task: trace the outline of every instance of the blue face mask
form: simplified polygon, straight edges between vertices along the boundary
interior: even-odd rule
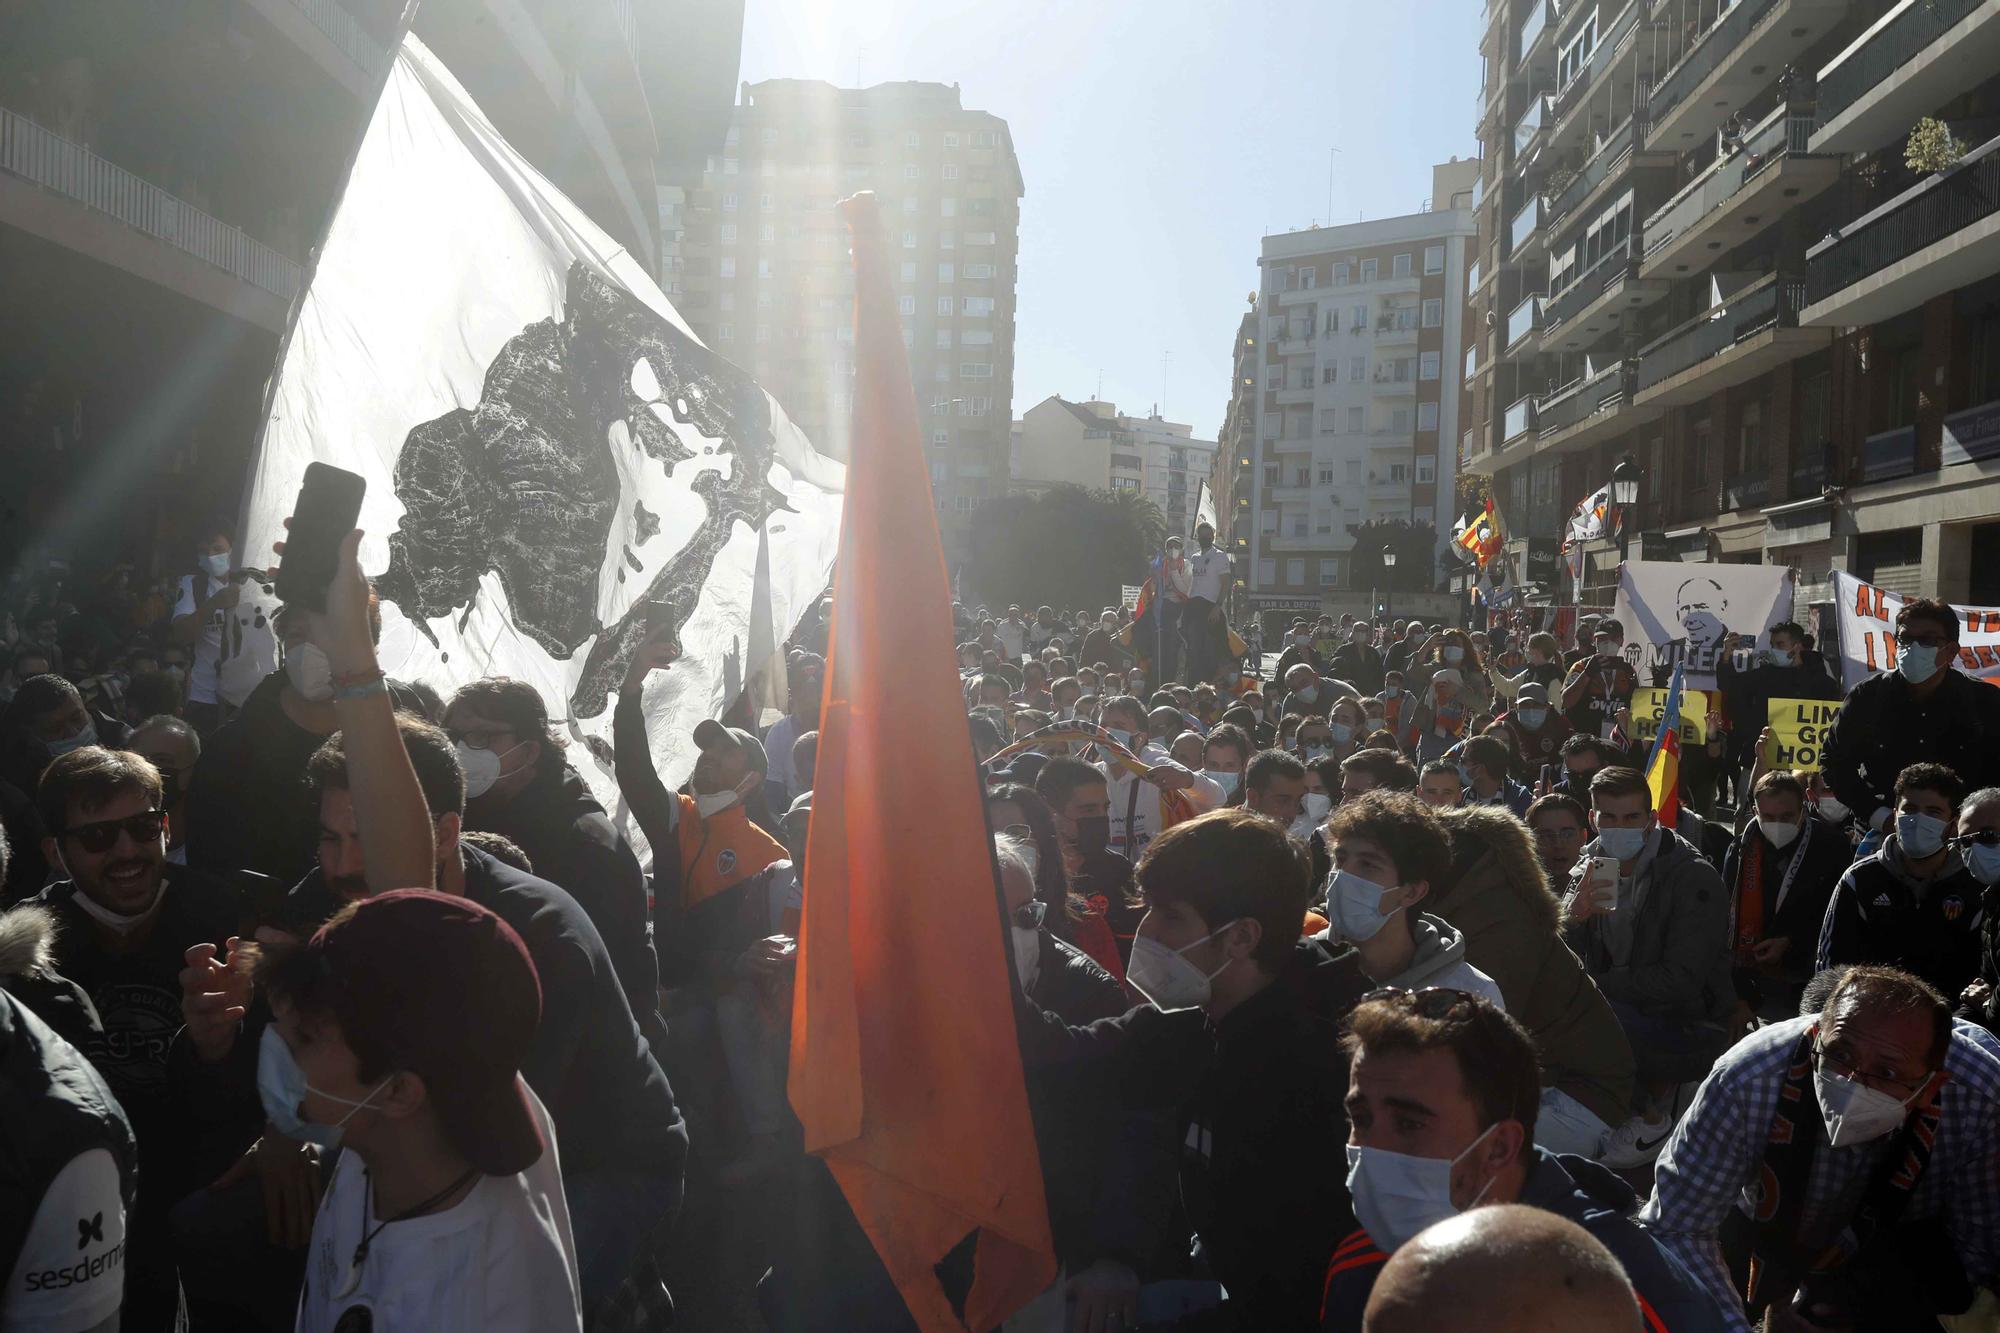
[[[1610,828],[1598,830],[1598,843],[1603,854],[1622,862],[1634,859],[1643,851],[1649,831],[1647,828]]]
[[[1913,644],[1900,649],[1896,669],[1910,683],[1924,683],[1937,673],[1940,651],[1938,647],[1930,645]]]
[[[1338,744],[1347,744],[1353,739],[1353,729],[1351,725],[1339,722],[1329,724],[1333,739]]]
[[[1523,708],[1520,712],[1520,719],[1524,727],[1531,731],[1537,731],[1545,725],[1548,717],[1548,708]]]
[[[1342,939],[1359,942],[1371,940],[1400,908],[1384,913],[1380,903],[1393,886],[1383,886],[1346,870],[1336,870],[1329,883],[1327,898],[1333,925]]]
[[[1898,814],[1896,821],[1896,833],[1901,847],[1908,855],[1920,859],[1931,856],[1943,846],[1947,825],[1945,821],[1929,815],[1913,812]]]
[[[1224,792],[1226,796],[1234,796],[1241,779],[1241,774],[1236,772],[1212,770],[1203,770],[1203,775],[1218,785]]]
[[[304,1073],[275,1025],[265,1027],[260,1043],[257,1078],[260,1099],[273,1128],[285,1136],[330,1149],[339,1146],[345,1123],[359,1110],[371,1104],[375,1095],[388,1085],[386,1079],[359,1102],[310,1088]],[[299,1115],[299,1108],[308,1092],[350,1107],[347,1113],[331,1125],[308,1122]]]
[[[94,722],[88,721],[78,733],[66,738],[44,742],[45,747],[52,759],[98,742]]]
[[[1106,732],[1115,743],[1128,749],[1132,748],[1134,733],[1130,731],[1107,727]]]

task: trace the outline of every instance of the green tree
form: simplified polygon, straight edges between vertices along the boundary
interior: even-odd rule
[[[1092,608],[1116,604],[1122,584],[1142,582],[1150,559],[1165,536],[1166,523],[1157,506],[1139,496],[1087,491],[1077,487],[1056,487],[1039,496],[1014,495],[990,501],[975,513],[970,529],[968,557],[963,571],[966,598],[987,604]]]
[[[1918,121],[1909,134],[1905,149],[1905,166],[1919,175],[1928,175],[1945,171],[1957,163],[1966,151],[1966,144],[1954,136],[1948,126],[1935,118],[1926,116]]]
[[[1166,518],[1157,505],[1137,490],[1100,490],[1090,493],[1098,500],[1111,506],[1128,520],[1149,551],[1158,551],[1168,537],[1176,534],[1169,532]]]

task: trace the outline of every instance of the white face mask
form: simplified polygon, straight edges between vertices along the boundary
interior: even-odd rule
[[[1983,885],[1990,886],[2000,882],[2000,845],[1988,845],[1974,842],[1960,843],[1960,854],[1972,876]]]
[[[1303,798],[1303,815],[1315,826],[1331,812],[1331,797],[1323,792],[1307,792]]]
[[[1038,929],[1011,926],[1013,955],[1017,978],[1024,994],[1029,993],[1038,977],[1039,967],[1040,937]]]
[[[1831,795],[1819,797],[1816,803],[1817,808],[1823,817],[1837,824],[1845,822],[1850,813],[1849,808],[1836,797]]]
[[[1381,909],[1381,900],[1395,887],[1381,885],[1346,870],[1335,870],[1329,883],[1328,904],[1333,924],[1340,937],[1348,941],[1364,942],[1373,938],[1401,907],[1385,912]]]
[[[1356,1217],[1372,1240],[1386,1253],[1392,1253],[1428,1227],[1461,1212],[1451,1199],[1451,1175],[1460,1161],[1475,1150],[1495,1126],[1490,1126],[1458,1155],[1450,1160],[1419,1157],[1383,1149],[1347,1145],[1348,1169],[1347,1184]],[[1477,1206],[1491,1186],[1490,1179],[1469,1206]]]
[[[164,901],[164,882],[156,887],[151,903],[137,913],[129,916],[115,912],[93,900],[89,895],[78,890],[69,901],[113,934],[120,937],[133,933],[151,921],[158,913]],[[67,867],[63,866],[64,872],[68,874]]]
[[[1906,854],[1917,859],[1926,858],[1936,853],[1942,846],[1947,826],[1945,821],[1933,816],[1912,812],[1897,815],[1896,830],[1899,843]]]
[[[720,792],[710,793],[695,793],[693,797],[698,813],[702,819],[711,818],[737,804],[742,797],[734,788]]]
[[[1136,934],[1127,969],[1127,982],[1156,1009],[1167,1012],[1202,1007],[1212,996],[1212,981],[1235,960],[1226,958],[1214,972],[1205,974],[1184,956],[1188,951],[1215,939],[1222,931],[1218,930],[1176,951],[1143,934]]]
[[[212,578],[219,579],[227,575],[230,568],[230,555],[226,552],[213,554],[205,554],[198,557],[198,563],[203,572]]]
[[[1767,841],[1775,848],[1781,850],[1789,846],[1800,835],[1801,827],[1800,822],[1768,821],[1760,818],[1758,822],[1760,830]]]
[[[1296,692],[1297,698],[1304,703],[1310,704],[1316,701],[1319,693],[1317,685],[1309,685]]]
[[[1898,1128],[1906,1118],[1909,1104],[1921,1093],[1922,1087],[1908,1099],[1900,1100],[1889,1094],[1854,1081],[1816,1070],[1814,1076],[1816,1092],[1831,1147],[1840,1148],[1873,1141]]]
[[[1466,651],[1461,647],[1449,646],[1443,649],[1443,658],[1448,664],[1456,665],[1463,661]]]
[[[528,742],[520,742],[508,750],[497,754],[489,749],[474,749],[461,740],[455,746],[464,773],[467,798],[478,798],[490,791],[502,775],[502,761]]]
[[[1226,796],[1233,796],[1237,790],[1241,780],[1241,774],[1236,772],[1209,770],[1203,769],[1203,775],[1221,787]]]
[[[333,697],[333,675],[329,659],[321,648],[312,643],[303,642],[286,648],[284,667],[288,681],[295,692],[307,701],[316,703],[328,701]]]

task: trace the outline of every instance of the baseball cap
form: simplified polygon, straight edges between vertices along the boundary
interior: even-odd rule
[[[421,1075],[443,1131],[456,1149],[484,1174],[517,1174],[540,1159],[547,1148],[518,1071],[529,1053],[541,1015],[541,988],[532,958],[518,934],[492,911],[463,897],[408,888],[361,900],[317,930],[307,945],[335,981],[334,1015],[349,1038],[384,1053],[391,1068]]]
[[[1527,682],[1520,687],[1516,696],[1516,707],[1532,703],[1546,705],[1548,701],[1546,687],[1537,682]]]
[[[768,757],[762,744],[755,735],[745,730],[726,726],[715,719],[705,719],[694,728],[693,739],[698,748],[704,750],[739,748],[747,752],[749,768],[754,771],[768,774]]]

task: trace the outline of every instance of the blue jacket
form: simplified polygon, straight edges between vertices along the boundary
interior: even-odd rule
[[[1519,1203],[1553,1212],[1581,1226],[1615,1255],[1630,1276],[1650,1333],[1702,1333],[1729,1329],[1730,1322],[1705,1287],[1632,1218],[1639,1201],[1633,1188],[1603,1165],[1578,1156],[1552,1154],[1536,1146]],[[1355,1333],[1362,1328],[1362,1318],[1372,1287],[1388,1258],[1363,1231],[1356,1231],[1337,1248],[1329,1269],[1322,1309],[1322,1333]]]

